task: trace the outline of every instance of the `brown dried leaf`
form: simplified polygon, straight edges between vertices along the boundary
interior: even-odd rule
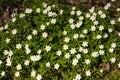
[[[3,11],[3,16],[4,22],[8,21],[9,19],[9,6],[5,11],[4,13]]]
[[[4,24],[3,23],[2,19],[1,21],[0,19],[0,25]]]
[[[100,65],[98,65],[106,71],[109,71],[110,69],[110,65],[108,64],[100,63]]]

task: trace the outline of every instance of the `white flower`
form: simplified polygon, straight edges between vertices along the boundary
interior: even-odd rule
[[[75,39],[79,38],[78,37],[78,34],[74,34],[73,37]]]
[[[118,32],[118,36],[120,37],[120,32]]]
[[[101,35],[97,35],[96,39],[101,39],[103,37]]]
[[[2,62],[0,59],[0,64],[1,66]]]
[[[49,6],[46,8],[48,12],[49,11],[51,10],[51,6]]]
[[[9,51],[8,54],[10,57],[14,54],[13,53],[12,51]]]
[[[78,11],[76,12],[77,16],[81,15],[81,11]]]
[[[45,25],[42,24],[40,27],[41,30],[44,30],[45,29]]]
[[[120,22],[120,16],[118,19],[118,22]]]
[[[12,51],[9,51],[8,54],[10,57],[14,54],[13,53]]]
[[[16,20],[16,18],[12,18],[12,22],[15,22]]]
[[[77,52],[75,48],[71,48],[70,53],[71,54],[75,54]]]
[[[37,52],[37,54],[41,54],[42,50],[39,49]]]
[[[46,67],[50,67],[50,62],[47,62],[46,65]]]
[[[116,0],[111,0],[112,2]]]
[[[109,9],[109,6],[105,5],[107,6],[104,6],[104,9],[107,10]]]
[[[91,76],[91,73],[89,69],[87,72],[86,70],[86,76]]]
[[[104,19],[105,17],[106,19],[106,14],[101,14],[100,17]]]
[[[55,8],[55,5],[53,3],[52,7]]]
[[[50,22],[46,22],[46,25],[49,26]]]
[[[79,22],[75,24],[76,28],[77,28],[81,27],[82,23],[82,21],[79,21]]]
[[[17,14],[13,12],[11,15],[11,17],[15,17],[16,15]]]
[[[98,12],[99,16],[100,15],[103,13],[100,9]]]
[[[27,38],[29,40],[33,39],[32,38],[32,35],[28,35]]]
[[[71,11],[70,14],[73,15],[75,14],[75,11]]]
[[[109,52],[112,53],[114,52],[114,48],[109,48]]]
[[[17,34],[17,30],[15,29],[13,30],[12,31],[13,36],[14,35]]]
[[[84,38],[86,36],[84,34],[80,34],[80,38]]]
[[[65,54],[64,58],[65,57],[67,59],[69,59],[71,55],[69,53]]]
[[[92,57],[98,57],[99,56],[98,52],[92,52]]]
[[[95,23],[96,17],[95,16],[91,16],[90,19],[90,20],[94,21],[94,25]]]
[[[85,62],[87,65],[90,64],[91,61],[88,59],[86,59]]]
[[[97,13],[95,12],[91,15],[96,17],[97,15]]]
[[[67,50],[68,49],[68,45],[64,44],[63,47],[64,50]]]
[[[54,68],[57,70],[58,69],[60,65],[58,64],[59,63],[55,64]]]
[[[107,3],[107,6],[110,7],[111,5],[111,3]]]
[[[49,12],[48,13],[48,17],[52,17],[53,16],[53,12],[51,11]]]
[[[12,63],[9,57],[6,59],[7,64],[6,62],[6,66],[11,66],[11,62]]]
[[[87,28],[86,30],[85,28],[83,31],[84,34],[87,34],[88,32]]]
[[[97,21],[92,22],[95,24],[93,25],[98,25],[99,22]]]
[[[21,18],[24,18],[25,16],[26,15],[22,13],[18,16]]]
[[[102,49],[104,48],[104,45],[99,45],[99,48]]]
[[[74,20],[72,18],[67,21],[71,24],[73,24]]]
[[[85,40],[82,44],[83,47],[87,47],[88,46],[88,42],[86,41]]]
[[[25,10],[25,13],[31,13],[32,11],[32,9],[28,8]]]
[[[25,50],[29,49],[29,45],[27,43],[25,46]]]
[[[25,48],[26,50],[29,46],[27,43],[25,46]]]
[[[71,29],[75,29],[75,25],[73,24],[71,24],[70,27]]]
[[[95,17],[98,15],[96,14],[98,13],[94,12],[93,11],[92,16],[96,16]]]
[[[9,26],[7,23],[4,27],[6,29],[8,29],[8,25]]]
[[[113,30],[114,29],[110,28],[108,29],[109,33],[113,31]]]
[[[72,7],[72,10],[75,10],[76,8],[77,7]]]
[[[42,32],[42,37],[47,38],[48,37],[48,33],[44,32],[43,34]]]
[[[28,55],[31,51],[31,49],[27,48],[25,48],[26,55],[27,53]]]
[[[86,15],[86,18],[90,18],[90,14],[88,12]]]
[[[30,61],[26,60],[25,59],[24,65],[27,65],[25,66],[29,65]]]
[[[50,46],[46,46],[45,49],[47,52],[51,50],[51,47]]]
[[[100,30],[102,31],[104,28],[103,26],[100,26],[99,29]]]
[[[17,14],[13,12],[11,15],[11,17],[15,17]]]
[[[100,73],[103,73],[103,69],[100,69]]]
[[[105,33],[103,37],[106,38],[108,37],[108,34]]]
[[[63,35],[67,35],[67,31],[63,31]]]
[[[18,64],[16,67],[17,71],[18,70],[22,69],[21,64]]]
[[[43,9],[43,14],[48,14],[46,13],[48,12],[46,8],[44,11]]]
[[[38,34],[37,33],[37,30],[33,30],[32,33],[34,35]]]
[[[62,54],[62,53],[59,49],[56,53],[58,53],[55,55],[61,56]]]
[[[82,52],[83,50],[83,49],[80,45],[79,51]]]
[[[35,77],[36,76],[36,72],[33,70],[32,69],[31,76],[31,77]]]
[[[81,57],[81,54],[77,54],[76,57],[78,59],[82,58]]]
[[[87,54],[88,53],[88,49],[84,49],[82,50],[84,54]]]
[[[115,9],[119,12],[120,10],[120,8]]]
[[[118,63],[118,67],[120,68],[120,63]]]
[[[43,1],[42,5],[45,9],[47,6],[48,5],[44,2]]]
[[[73,66],[77,65],[78,61],[79,60],[75,58],[74,60],[73,58],[72,64]]]
[[[91,29],[89,30],[94,31],[96,30],[96,27],[95,26],[91,26]]]
[[[40,55],[32,55],[34,56],[30,56],[31,61],[35,62],[36,61],[40,60],[41,59]]]
[[[37,8],[36,11],[38,13],[40,13],[40,8]]]
[[[17,71],[15,74],[15,77],[19,77],[20,75],[19,71],[18,73]]]
[[[111,63],[115,63],[116,59],[114,58],[109,59],[111,60]]]
[[[52,23],[50,24],[55,24],[56,23],[56,19],[52,19],[50,22]]]
[[[111,20],[110,24],[111,23],[113,26],[115,24],[115,20]]]
[[[36,78],[38,80],[42,80],[42,76],[41,75],[37,75]]]
[[[67,44],[70,40],[67,36],[64,40]]]
[[[21,44],[16,44],[16,48],[19,49],[21,49],[21,47],[22,49]]]
[[[104,53],[104,50],[99,50],[99,54],[102,55],[104,55],[105,51]]]
[[[75,80],[80,80],[82,78],[80,74],[77,74],[75,78]]]
[[[117,46],[116,43],[112,43],[111,46],[113,48],[115,48]]]
[[[89,9],[90,13],[93,13],[95,8],[96,7],[91,7],[93,8]]]
[[[11,15],[11,17],[15,17],[16,15],[16,13],[14,11]]]
[[[3,51],[4,55],[8,55],[9,53],[9,51],[5,50],[4,49],[4,53]]]
[[[4,29],[3,25],[1,28],[0,26],[0,31],[4,30]]]
[[[83,16],[80,16],[79,19],[80,20],[82,21],[84,18]]]
[[[11,42],[10,41],[9,37],[8,39],[7,37],[5,41],[7,42],[5,43],[7,43]]]
[[[5,72],[3,70],[1,73],[1,76],[4,76],[5,74]]]
[[[63,10],[60,10],[60,14],[63,14]]]

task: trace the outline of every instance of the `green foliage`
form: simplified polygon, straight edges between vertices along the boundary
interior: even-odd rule
[[[106,74],[109,69],[103,68],[104,67],[99,65],[103,63],[104,66],[109,65],[108,68],[112,64],[116,65],[115,68],[118,68],[117,64],[119,63],[119,59],[117,55],[118,53],[119,55],[119,49],[120,45],[119,40],[120,39],[117,34],[115,34],[116,30],[115,32],[114,25],[110,22],[112,21],[108,15],[108,11],[101,10],[102,14],[98,14],[100,10],[99,10],[92,8],[91,7],[90,12],[82,11],[82,10],[78,8],[74,10],[71,9],[75,8],[76,7],[69,8],[70,6],[65,5],[61,5],[59,8],[57,5],[51,5],[44,3],[43,5],[39,5],[39,8],[35,7],[37,6],[32,6],[32,9],[28,8],[24,11],[26,12],[18,14],[14,17],[5,25],[3,30],[0,31],[0,53],[1,59],[3,63],[0,66],[0,72],[5,71],[5,75],[2,77],[0,77],[0,79],[14,79],[18,78],[18,80],[34,80],[37,76],[38,74],[42,75],[42,79],[45,80],[73,80],[77,74],[80,74],[82,80],[94,80],[103,79],[105,74]],[[9,57],[12,64],[10,67],[5,64],[10,63],[8,59]],[[31,76],[32,71],[36,71],[36,76]],[[18,69],[16,66],[20,64],[22,68],[23,69]],[[27,60],[31,62],[27,65],[25,63],[26,59]],[[64,44],[68,46],[68,49],[63,48]],[[50,67],[45,66],[48,62],[50,63]],[[16,76],[16,72],[20,72],[20,75]],[[103,19],[100,15],[105,14],[105,16]],[[69,57],[66,55],[69,54],[71,58],[66,58],[65,56]],[[57,64],[59,64],[58,70],[55,66]],[[90,63],[85,62],[88,58],[90,62]],[[40,8],[40,12],[35,11]],[[103,45],[103,48],[100,48],[100,45]],[[49,11],[46,13],[45,9]],[[10,41],[6,39],[9,37]],[[37,3],[37,0],[33,1]],[[47,48],[45,47],[50,47],[51,49]],[[60,52],[57,51],[62,51],[60,55]],[[99,52],[102,50],[104,52]],[[71,14],[72,12],[73,11],[73,15]],[[62,10],[63,8],[63,12],[62,14]],[[95,20],[93,20],[94,18],[95,16]],[[103,26],[103,28],[99,27]],[[114,60],[113,58],[115,58],[115,62]],[[103,72],[101,71],[99,70],[103,70]],[[90,17],[86,17],[89,16],[90,14]],[[38,51],[41,50],[41,52]],[[75,10],[75,15],[74,13]],[[12,54],[11,56],[9,55]]]

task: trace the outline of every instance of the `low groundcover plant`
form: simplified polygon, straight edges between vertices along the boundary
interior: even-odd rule
[[[100,64],[111,64],[117,67],[118,69],[120,66],[119,59],[117,59],[118,49],[119,51],[118,38],[119,38],[115,31],[114,27],[115,21],[110,19],[105,10],[98,10],[93,7],[87,12],[80,10],[75,7],[73,7],[70,9],[66,10],[60,9],[55,5],[51,5],[51,6],[45,3],[44,3],[39,7],[41,8],[27,8],[24,13],[13,15],[12,19],[3,27],[0,27],[0,40],[1,38],[0,45],[0,72],[1,74],[0,79],[5,79],[32,80],[81,80],[79,79],[88,80],[95,80],[100,78],[106,70],[101,67]]]

